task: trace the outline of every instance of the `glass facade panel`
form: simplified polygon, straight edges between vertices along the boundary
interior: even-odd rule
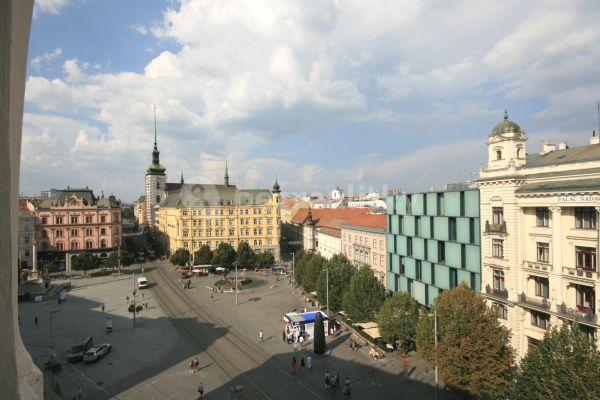
[[[450,288],[449,281],[449,276],[448,267],[442,265],[436,264],[435,267],[435,275],[436,287],[443,289],[447,289],[446,290]]]
[[[412,254],[415,259],[424,260],[425,258],[424,245],[425,247],[425,240],[420,238],[413,238],[412,243],[413,247],[413,251]]]
[[[445,216],[453,216],[455,217],[460,216],[460,192],[447,192],[444,194],[445,202]]]
[[[428,260],[432,262],[438,262],[438,248],[437,241],[433,240],[428,240],[427,244],[428,248]]]
[[[408,258],[408,257],[403,259],[405,268],[405,276],[409,278],[414,279],[416,278],[416,264],[414,259],[412,258]]]
[[[445,257],[445,264],[457,268],[461,268],[461,245],[457,243],[446,242]]]
[[[411,216],[404,216],[403,219],[404,224],[403,225],[403,234],[407,236],[414,236],[415,234],[415,217]]]
[[[415,300],[421,304],[425,304],[425,284],[421,282],[417,281],[413,281],[412,284],[412,295]]]
[[[457,241],[461,243],[470,243],[470,234],[469,219],[467,218],[456,218],[457,232]]]
[[[465,282],[469,287],[471,286],[470,281],[470,272],[465,270],[458,270],[457,275],[458,273],[458,283]]]
[[[469,271],[474,272],[479,274],[481,270],[481,266],[480,247],[475,245],[466,245],[466,269]]]
[[[479,218],[479,191],[475,190],[469,190],[464,192],[465,194],[465,212],[464,217],[472,217]]]
[[[417,194],[413,194],[411,199],[412,201],[412,214],[415,215],[423,215],[424,213],[424,202],[423,204],[424,195],[421,193],[415,193]]]
[[[434,235],[435,239],[440,240],[447,241],[448,239],[448,218],[444,217],[434,217]]]
[[[401,215],[405,215],[406,205],[406,195],[399,195],[397,196],[396,197],[396,214]]]
[[[432,216],[438,215],[437,214],[437,193],[433,192],[432,193],[428,193],[426,194],[427,202],[427,215]]]
[[[423,261],[421,264],[421,281],[429,284],[433,284],[431,274],[431,263],[430,263]]]
[[[405,256],[407,255],[407,238],[404,236],[396,236],[396,253]]]
[[[419,227],[420,236],[426,238],[431,238],[430,225],[430,217],[425,216],[420,218],[420,229]]]

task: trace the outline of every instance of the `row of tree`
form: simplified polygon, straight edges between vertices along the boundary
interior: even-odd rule
[[[531,349],[517,368],[514,351],[510,345],[510,332],[499,323],[495,310],[488,307],[484,298],[464,284],[438,295],[430,310],[422,309],[409,294],[398,293],[384,302],[378,316],[380,333],[385,341],[407,347],[416,344],[417,351],[427,360],[438,365],[441,377],[446,384],[476,398],[487,399],[585,399],[600,398],[600,354],[592,341],[575,326],[563,324],[560,329],[554,328],[549,330],[540,345]],[[437,314],[437,348],[435,342],[434,318]]]
[[[368,265],[354,265],[344,254],[338,254],[327,260],[318,254],[302,252],[295,258],[294,275],[296,282],[309,292],[316,291],[319,304],[323,305],[327,304],[327,292],[329,296],[329,310],[342,310],[355,322],[373,321],[385,298],[385,289],[383,285],[374,275]]]
[[[222,242],[213,251],[208,245],[202,245],[194,254],[193,259],[188,249],[177,249],[170,258],[171,263],[182,266],[192,262],[196,264],[220,266],[231,268],[233,264],[237,261],[239,267],[269,267],[275,262],[274,257],[272,253],[265,251],[257,253],[252,249],[248,243],[242,242],[238,245],[237,252],[230,244]]]

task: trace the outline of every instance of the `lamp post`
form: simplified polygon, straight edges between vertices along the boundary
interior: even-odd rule
[[[60,312],[60,310],[52,310],[50,311],[49,322],[49,345],[50,359],[53,360],[53,352],[53,314]]]
[[[296,280],[295,279],[294,271],[295,265],[295,252],[290,253],[292,254],[292,281]]]
[[[236,261],[234,261],[235,269],[235,304],[238,305],[238,262]]]
[[[328,268],[325,268],[326,272],[326,295],[327,311],[328,317],[330,317],[329,302],[329,273]]]
[[[434,312],[432,316],[432,314],[428,314],[429,317],[433,316],[434,318],[434,349],[436,352],[435,377],[435,399],[438,400],[439,396],[438,389],[438,374],[437,353],[438,336],[437,319],[437,309],[434,309]]]

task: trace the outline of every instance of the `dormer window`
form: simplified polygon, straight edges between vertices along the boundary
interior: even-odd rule
[[[500,150],[496,150],[496,160],[501,160],[502,158],[502,151]]]

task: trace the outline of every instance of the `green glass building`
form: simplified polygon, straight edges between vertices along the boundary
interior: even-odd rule
[[[389,195],[387,199],[387,263],[386,276],[388,290],[407,292],[421,304],[428,306],[441,291],[453,288],[464,281],[475,291],[479,292],[481,287],[480,216],[479,209],[479,190],[467,189],[420,193]]]

